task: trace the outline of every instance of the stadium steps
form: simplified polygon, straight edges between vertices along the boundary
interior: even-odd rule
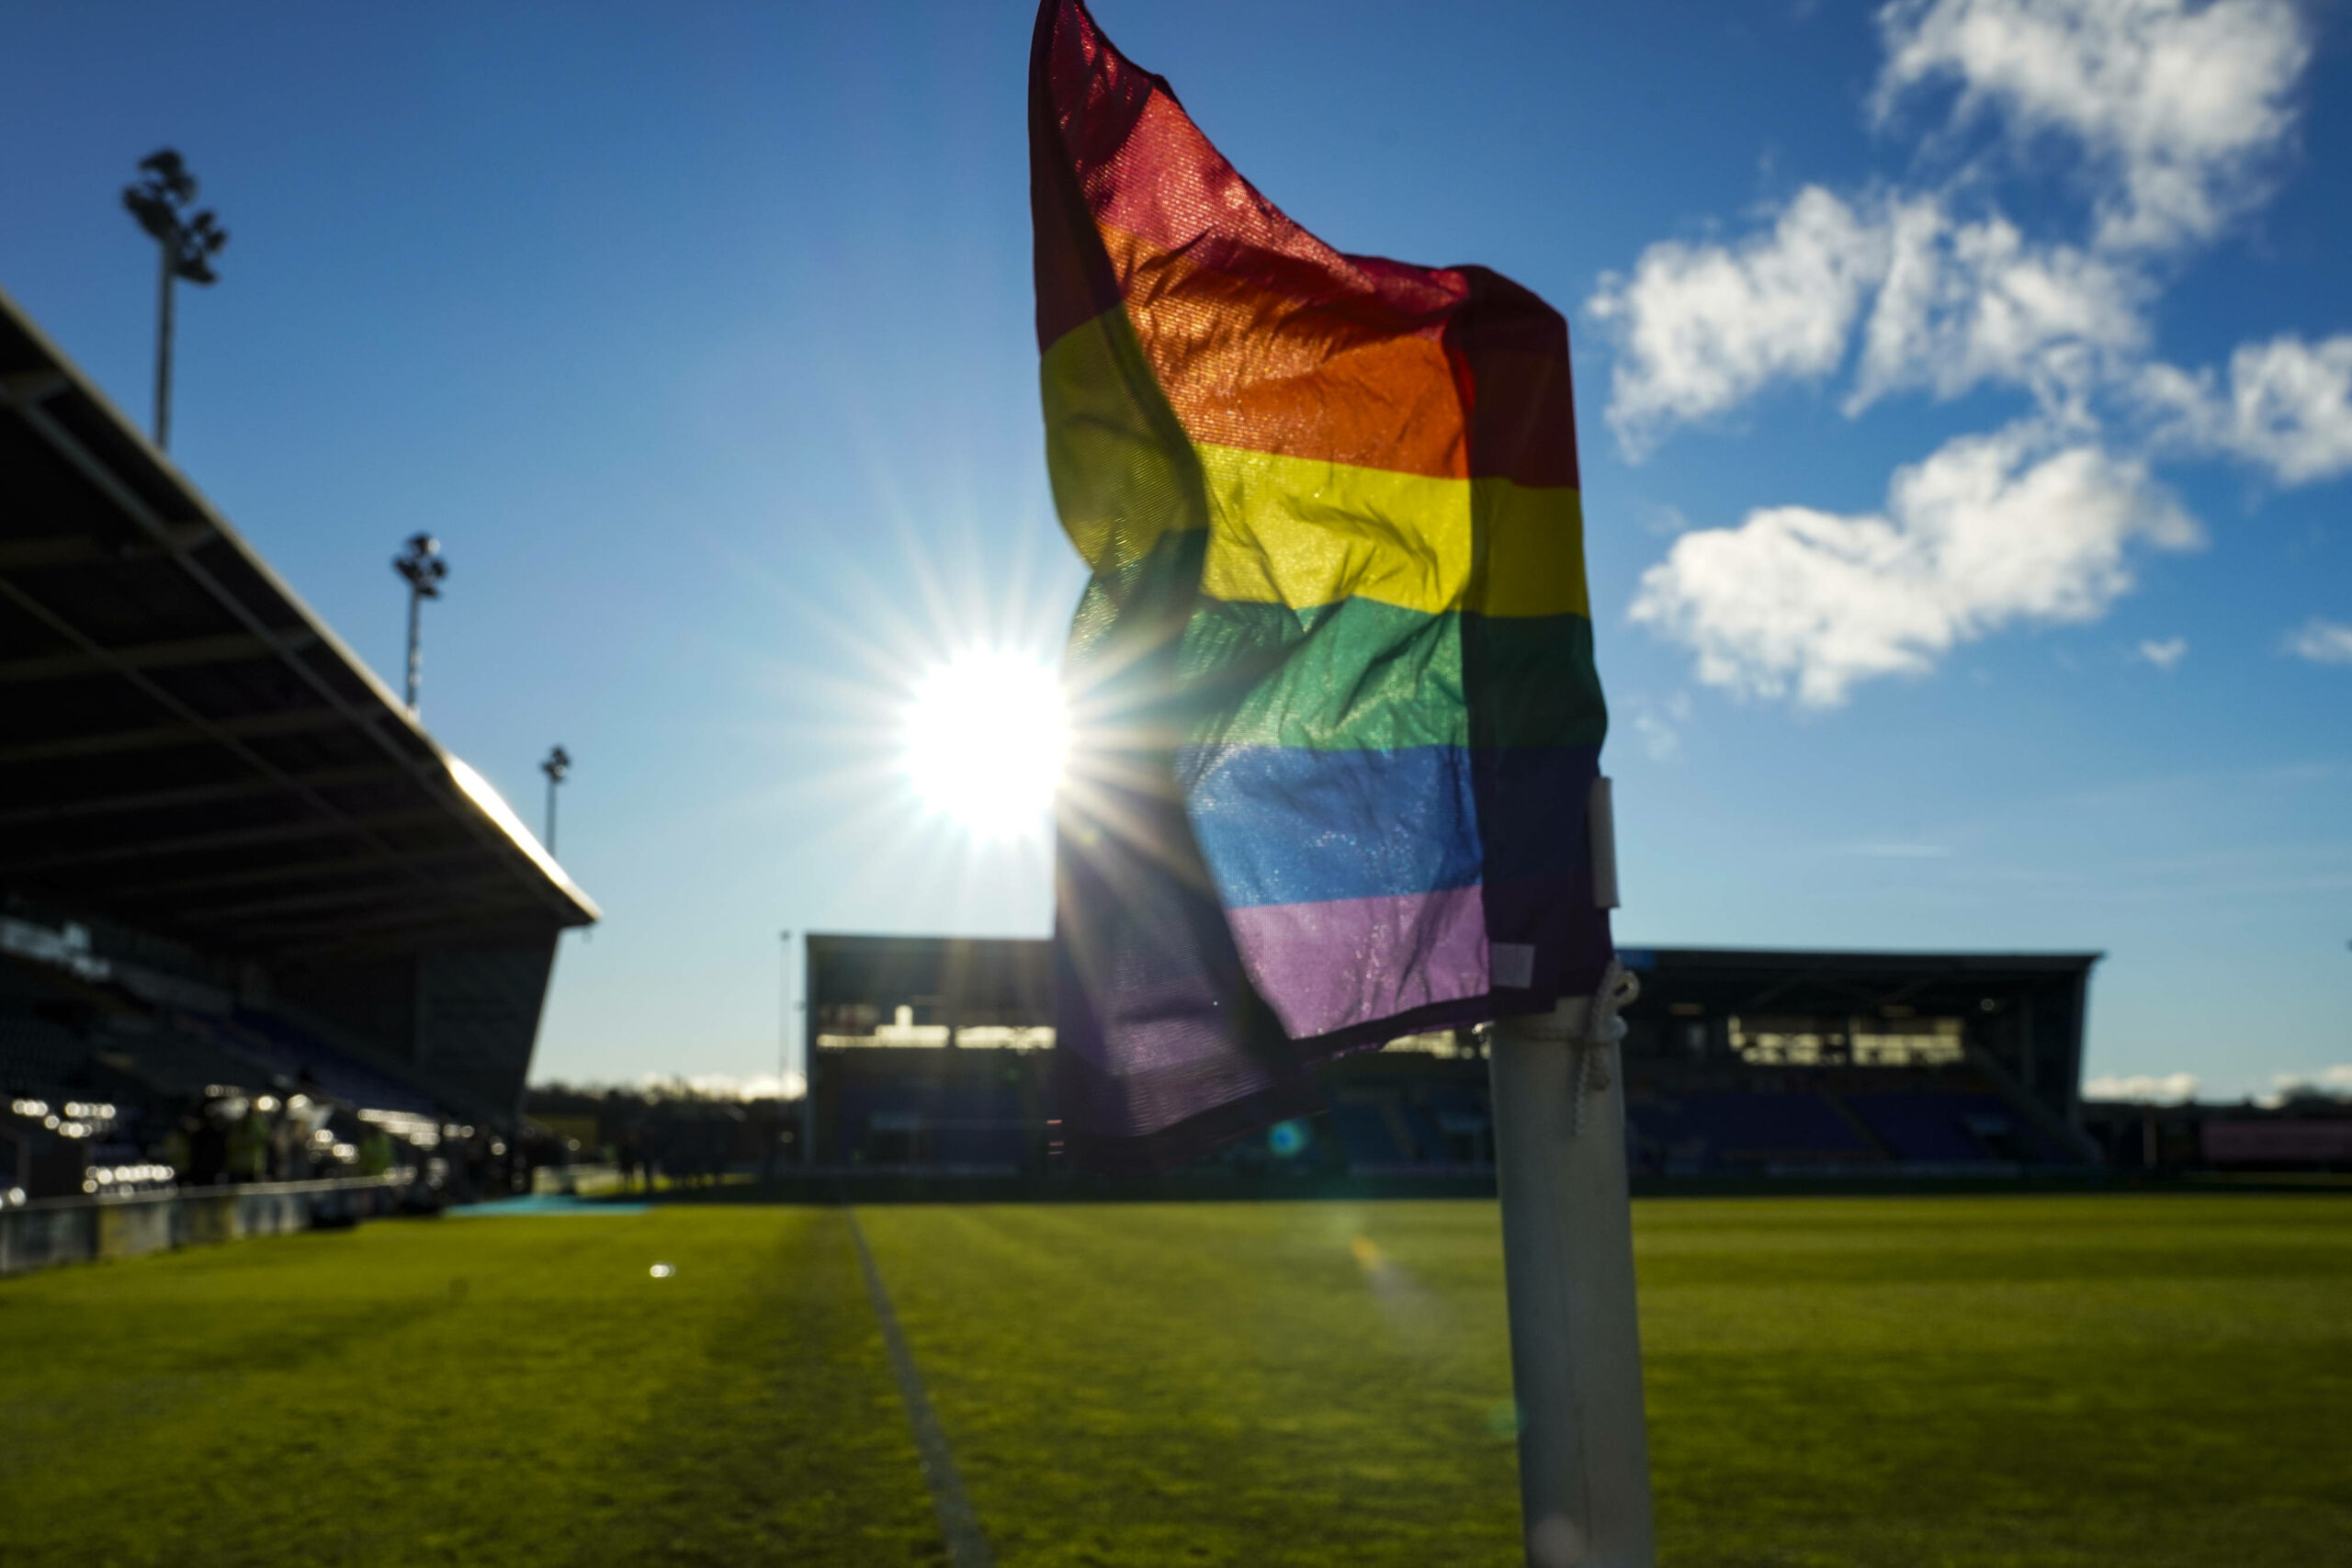
[[[1378,1108],[1384,1126],[1401,1163],[1418,1163],[1426,1157],[1419,1147],[1403,1109],[1392,1100],[1382,1101]]]
[[[1823,1089],[1821,1096],[1855,1134],[1881,1156],[1890,1159],[1899,1157],[1894,1148],[1851,1105],[1846,1096],[1834,1089]]]
[[[2035,1097],[1989,1050],[1973,1043],[1966,1047],[1968,1063],[1994,1084],[2013,1112],[2022,1117],[2049,1150],[2054,1163],[2098,1166],[2104,1164],[2104,1155],[2096,1142],[2084,1130],[2069,1124]]]
[[[1455,1164],[1438,1118],[1424,1105],[1410,1102],[1402,1109],[1407,1126],[1412,1135],[1415,1156],[1418,1162],[1431,1165]]]

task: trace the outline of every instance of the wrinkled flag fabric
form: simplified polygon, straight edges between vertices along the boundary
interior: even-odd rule
[[[1074,740],[1057,812],[1057,1081],[1065,1143],[1083,1166],[1156,1168],[1317,1103],[1306,1073],[1318,1060],[1409,1033],[1534,1011],[1594,990],[1611,954],[1607,912],[1596,907],[1586,823],[1607,717],[1591,655],[1566,322],[1532,293],[1480,266],[1430,268],[1337,253],[1283,216],[1211,147],[1165,83],[1119,54],[1079,0],[1044,0],[1032,47],[1030,118],[1038,332],[1049,474],[1061,523],[1091,572],[1065,656]]]

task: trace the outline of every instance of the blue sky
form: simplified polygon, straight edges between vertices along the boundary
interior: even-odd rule
[[[1453,6],[1101,0],[1100,17],[1273,200],[1340,248],[1501,268],[1568,311],[1577,347],[1595,624],[1612,707],[1628,942],[2098,950],[2090,1072],[2257,1093],[2352,1058],[2352,12],[2279,0],[1948,0],[1897,6]],[[1049,919],[1046,851],[1035,839],[980,843],[926,812],[893,764],[899,713],[924,669],[960,647],[1053,649],[1080,581],[1046,498],[1035,384],[1022,100],[1029,6],[964,0],[930,6],[178,7],[19,3],[0,16],[0,280],[128,411],[147,407],[153,256],[114,196],[154,146],[183,150],[232,234],[219,288],[183,295],[174,457],[379,672],[397,671],[403,605],[388,558],[418,527],[443,537],[454,574],[428,617],[426,720],[537,822],[546,747],[571,750],[560,848],[609,918],[562,956],[538,1059],[541,1077],[760,1073],[776,1065],[780,929],[1043,933]]]

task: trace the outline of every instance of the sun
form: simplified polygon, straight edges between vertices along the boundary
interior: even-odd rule
[[[916,679],[906,716],[904,758],[908,775],[925,806],[982,838],[1016,837],[1043,832],[1062,773],[1069,737],[1062,692],[1055,669],[1028,654],[973,649],[934,666]]]

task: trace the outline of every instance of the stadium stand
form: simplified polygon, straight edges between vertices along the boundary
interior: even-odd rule
[[[1330,1117],[1351,1169],[1367,1172],[1396,1168],[1409,1163],[1410,1153],[1394,1134],[1388,1111],[1377,1105],[1340,1099],[1331,1106]]]
[[[2173,1174],[2196,1170],[2262,1176],[2288,1173],[2352,1173],[2352,1096],[2306,1084],[2264,1100],[2233,1103],[2095,1101],[2084,1106],[2086,1131],[2102,1145],[2110,1167],[2131,1172]]]
[[[1990,1174],[2098,1164],[2100,1153],[2077,1126],[2081,1021],[2093,955],[1809,953],[1674,949],[1626,953],[1645,989],[1627,1012],[1628,1156],[1636,1173],[1657,1177],[1777,1178],[1835,1173]],[[830,1170],[1027,1171],[1053,1167],[1047,1092],[1052,1016],[1050,943],[815,934],[809,940],[808,986],[813,1165]],[[1306,1168],[1363,1178],[1482,1179],[1492,1176],[1491,1119],[1482,1037],[1464,1031],[1415,1037],[1330,1064],[1322,1073],[1326,1107],[1312,1125],[1228,1147],[1211,1163]]]
[[[511,1144],[559,936],[597,912],[481,775],[449,753],[5,294],[0,295],[0,1205],[217,1176],[313,1178],[384,1164],[392,1131],[421,1165],[437,1159],[457,1189],[495,1187],[514,1176],[495,1164]]]

